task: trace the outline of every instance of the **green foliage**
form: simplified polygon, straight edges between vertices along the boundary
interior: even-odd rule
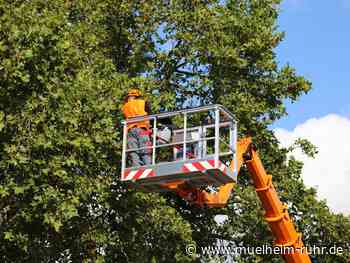
[[[303,152],[305,154],[310,157],[315,157],[318,153],[317,147],[312,144],[307,140],[306,139],[298,138],[294,143],[292,146],[290,146],[288,150],[291,152],[295,149],[300,147]]]
[[[316,201],[316,190],[306,188],[300,177],[302,164],[293,159],[286,162],[287,149],[278,149],[278,142],[267,126],[285,114],[284,100],[288,99],[294,101],[310,90],[310,83],[298,75],[290,65],[278,68],[274,51],[284,35],[276,29],[279,0],[221,1],[180,0],[168,1],[154,0],[146,1],[102,0],[86,1],[2,0],[0,4],[0,256],[2,262],[163,262],[169,261],[188,262],[195,260],[186,255],[185,244],[207,245],[217,238],[251,246],[271,242],[272,238],[262,215],[258,202],[245,170],[241,172],[239,185],[227,208],[210,210],[191,207],[174,195],[143,194],[132,191],[119,182],[121,142],[120,125],[121,115],[119,111],[126,91],[136,85],[142,89],[152,104],[154,111],[169,110],[194,104],[222,103],[235,113],[240,123],[240,135],[253,135],[268,171],[273,174],[283,200],[288,202],[299,230],[305,233],[304,238],[307,244],[345,245],[350,236],[349,218],[331,213],[324,202]],[[243,255],[238,260],[248,262],[280,262],[280,257]],[[349,254],[318,257],[319,262],[349,262]],[[221,226],[215,223],[214,216],[218,213],[228,215],[229,220]],[[302,140],[298,142],[308,153],[313,154],[315,149]]]

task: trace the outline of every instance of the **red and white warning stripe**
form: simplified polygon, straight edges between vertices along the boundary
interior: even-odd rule
[[[182,168],[183,172],[190,172],[203,171],[211,169],[215,169],[215,161],[213,160],[209,160],[207,161],[195,162],[189,163],[185,163]],[[223,163],[219,161],[218,164],[218,169],[224,172],[226,171],[226,167]]]
[[[133,180],[142,179],[147,177],[151,177],[155,175],[154,171],[151,169],[145,169],[141,168],[136,170],[130,171],[126,171],[124,172],[124,176],[123,180]]]

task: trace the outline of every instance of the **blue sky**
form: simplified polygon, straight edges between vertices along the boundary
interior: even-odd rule
[[[334,0],[330,1],[304,0],[285,0],[281,6],[281,12],[278,23],[280,31],[285,31],[286,35],[284,40],[277,49],[277,57],[280,64],[290,63],[296,69],[298,73],[304,76],[313,83],[313,90],[308,94],[302,97],[301,100],[293,104],[288,103],[287,108],[289,115],[276,123],[273,127],[279,127],[287,129],[292,129],[299,124],[311,118],[324,116],[330,113],[335,113],[346,117],[350,117],[350,0]]]

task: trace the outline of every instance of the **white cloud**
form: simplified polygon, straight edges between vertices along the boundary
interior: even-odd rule
[[[302,176],[306,185],[317,188],[319,199],[326,199],[329,206],[333,211],[350,214],[350,198],[349,194],[350,182],[350,120],[344,117],[335,114],[331,114],[324,117],[311,119],[297,126],[292,132],[284,129],[276,129],[275,134],[283,146],[290,146],[299,137],[307,139],[317,146],[319,152],[314,160],[302,154],[299,149],[292,154],[299,160],[304,161],[304,166]]]

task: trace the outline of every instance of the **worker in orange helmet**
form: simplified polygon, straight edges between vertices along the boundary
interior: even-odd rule
[[[143,98],[141,93],[139,89],[130,89],[125,99],[125,102],[122,108],[123,113],[125,118],[128,119],[139,116],[144,116],[150,114],[150,107],[148,102]],[[127,147],[128,149],[132,149],[146,147],[151,146],[150,133],[150,124],[148,120],[128,124]],[[128,161],[131,166],[139,166],[151,164],[151,148],[147,149],[143,149],[136,151],[129,152],[128,157]]]

